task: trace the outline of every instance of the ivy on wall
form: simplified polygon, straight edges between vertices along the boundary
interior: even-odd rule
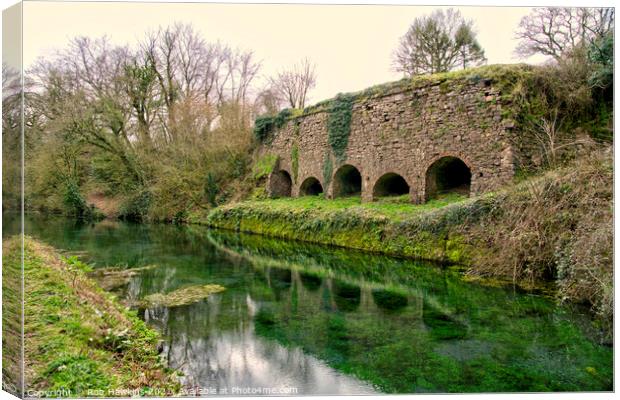
[[[294,183],[298,182],[297,181],[299,165],[299,148],[296,142],[292,147],[291,152],[291,163]]]
[[[329,185],[331,181],[333,170],[333,165],[329,150],[325,154],[323,162],[323,184],[326,189]]]
[[[289,109],[282,109],[278,114],[274,115],[267,115],[259,116],[255,119],[254,130],[254,135],[257,140],[262,143],[266,142],[269,136],[274,130],[282,128],[293,114],[293,110]]]
[[[350,94],[339,94],[332,102],[329,114],[327,127],[328,133],[328,142],[338,163],[343,162],[346,158],[346,150],[350,133],[350,128],[353,104],[355,97]]]

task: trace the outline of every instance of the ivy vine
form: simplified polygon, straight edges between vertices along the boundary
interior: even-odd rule
[[[353,103],[355,98],[353,94],[338,94],[332,102],[329,114],[328,123],[328,142],[338,163],[342,163],[346,158],[346,152],[349,137]]]
[[[295,184],[297,182],[299,163],[299,148],[297,144],[296,143],[292,146],[291,153],[291,164],[292,166],[293,180]]]
[[[254,135],[257,140],[262,143],[266,142],[269,136],[274,130],[282,128],[293,114],[293,111],[290,109],[282,109],[278,114],[274,115],[265,115],[259,116],[255,119],[254,130]]]
[[[324,186],[326,189],[329,185],[331,181],[333,170],[333,165],[329,150],[325,152],[325,154],[323,162],[323,178]]]

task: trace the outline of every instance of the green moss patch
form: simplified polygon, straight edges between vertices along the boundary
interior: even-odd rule
[[[124,269],[116,267],[104,268],[100,268],[94,271],[90,274],[104,290],[113,290],[126,285],[130,282],[131,278],[142,273],[143,272],[157,267],[154,265],[149,265],[144,267]]]
[[[248,201],[218,208],[212,211],[203,223],[216,227],[245,232],[257,233],[277,237],[353,248],[389,254],[444,261],[463,262],[467,259],[470,250],[449,229],[467,217],[476,214],[476,209],[481,207],[478,202],[456,196],[444,198],[420,205],[387,202],[361,203],[360,197],[352,197],[327,200],[320,196],[307,196],[298,198],[286,198],[262,201]]]
[[[212,284],[207,285],[198,285],[181,288],[166,294],[157,293],[146,296],[140,304],[143,307],[155,307],[159,306],[170,307],[176,307],[191,304],[205,299],[211,295],[226,290],[223,286]]]

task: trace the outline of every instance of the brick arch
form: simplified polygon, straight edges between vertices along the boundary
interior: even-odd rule
[[[293,182],[291,173],[287,169],[281,168],[276,168],[270,175],[268,184],[270,197],[291,197],[293,188]]]
[[[380,197],[398,195],[410,194],[412,189],[412,185],[407,179],[405,174],[401,174],[393,170],[388,170],[374,179],[372,187],[372,199],[375,200]]]
[[[300,179],[299,196],[316,195],[320,194],[325,192],[325,189],[320,179],[313,175],[309,175],[303,179]]]
[[[428,201],[437,195],[443,192],[455,192],[470,195],[473,182],[475,178],[475,170],[472,163],[468,159],[458,152],[451,152],[449,153],[443,153],[433,158],[430,162],[426,163],[423,173],[424,180],[423,189],[423,197],[424,201]]]
[[[451,157],[458,158],[465,163],[468,168],[474,173],[475,165],[471,161],[468,156],[461,152],[457,151],[451,151],[449,152],[444,152],[437,155],[431,158],[430,161],[426,161],[425,166],[424,172],[435,162],[442,158],[447,157]]]
[[[331,184],[331,190],[333,198],[359,194],[361,196],[363,189],[363,182],[361,168],[353,163],[347,163],[338,167],[332,175]]]

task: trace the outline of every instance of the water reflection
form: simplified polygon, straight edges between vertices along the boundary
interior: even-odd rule
[[[156,266],[133,278],[122,292],[125,297],[135,300],[157,292],[169,292],[187,285],[215,283],[228,289],[194,305],[172,308],[151,308],[141,311],[145,320],[161,332],[165,340],[163,352],[171,367],[183,370],[185,385],[231,390],[235,387],[297,388],[299,394],[345,394],[370,393],[376,390],[401,393],[422,392],[544,391],[549,390],[604,390],[612,388],[612,350],[592,343],[579,328],[583,318],[543,297],[463,281],[458,272],[430,264],[356,252],[191,227],[133,225],[120,223],[78,224],[59,218],[29,217],[25,231],[63,250],[85,252],[86,259],[98,266]],[[5,219],[4,231],[11,232],[11,221]]]

